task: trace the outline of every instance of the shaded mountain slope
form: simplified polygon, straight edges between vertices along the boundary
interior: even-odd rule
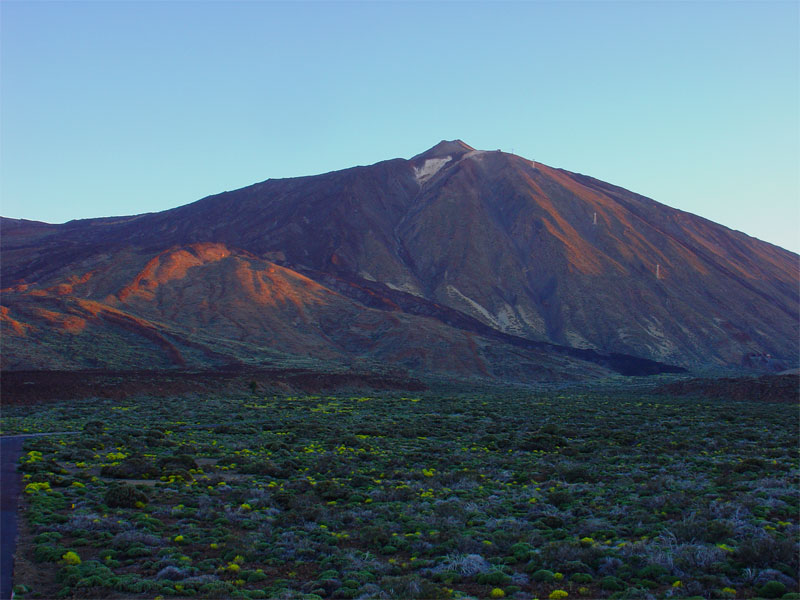
[[[606,183],[501,152],[482,152],[457,141],[443,142],[410,160],[396,159],[317,176],[267,181],[160,213],[51,225],[3,219],[3,287],[27,292],[67,285],[93,271],[98,272],[73,294],[163,324],[192,338],[207,330],[241,344],[339,360],[364,355],[382,361],[405,360],[422,368],[440,369],[448,359],[459,363],[456,371],[481,374],[484,369],[466,350],[435,359],[430,335],[457,345],[452,336],[478,336],[491,346],[553,352],[551,344],[631,355],[686,366],[737,366],[756,354],[788,367],[797,364],[798,314],[798,255]],[[159,273],[190,266],[202,272],[153,289]],[[4,304],[15,314],[22,297],[4,293]],[[230,252],[219,260],[205,260],[203,252]],[[383,333],[364,337],[369,327]]]

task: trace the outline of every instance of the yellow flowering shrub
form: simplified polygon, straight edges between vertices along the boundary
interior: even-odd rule
[[[26,485],[25,490],[24,488],[25,493],[31,494],[42,491],[47,492],[51,491],[49,482],[34,482]]]

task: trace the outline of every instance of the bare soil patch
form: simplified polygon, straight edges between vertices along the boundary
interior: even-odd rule
[[[728,378],[711,379],[707,378],[701,378],[671,383],[658,388],[657,392],[674,396],[699,396],[740,401],[773,402],[800,402],[800,374],[783,374],[781,375],[766,375],[758,377]]]

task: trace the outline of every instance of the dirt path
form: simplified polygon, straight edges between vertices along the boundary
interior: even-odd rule
[[[14,556],[16,548],[18,530],[17,517],[18,502],[22,487],[22,476],[17,470],[18,461],[22,453],[24,442],[31,437],[38,437],[48,435],[60,435],[73,434],[78,432],[57,432],[52,433],[5,436],[0,437],[0,600],[8,600],[12,597]]]

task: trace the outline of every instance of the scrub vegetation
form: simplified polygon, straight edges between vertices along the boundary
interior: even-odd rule
[[[115,598],[466,598],[797,598],[799,483],[797,408],[795,404],[670,398],[628,393],[457,394],[262,397],[248,389],[237,395],[187,395],[166,399],[143,397],[3,408],[3,433],[74,430],[79,434],[32,438],[22,458],[24,533],[18,556],[17,598]]]

